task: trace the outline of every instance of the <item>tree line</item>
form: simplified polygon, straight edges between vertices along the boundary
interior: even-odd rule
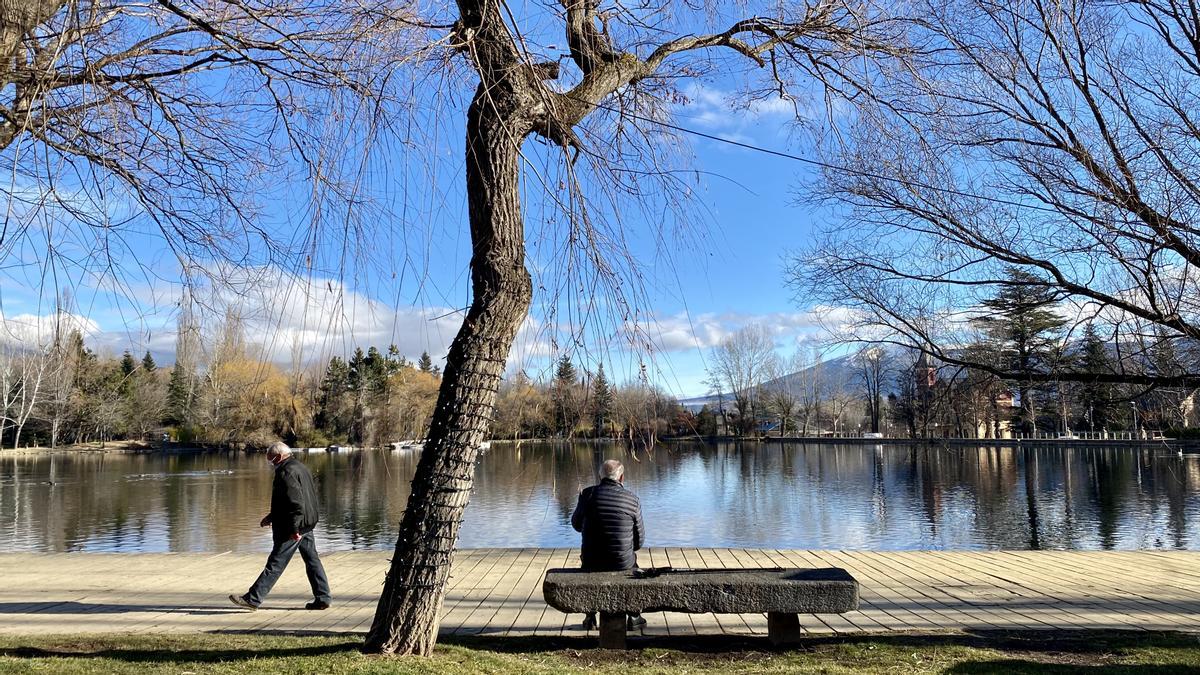
[[[348,358],[333,356],[325,366],[296,367],[286,371],[271,361],[262,347],[246,342],[242,320],[232,312],[206,340],[196,319],[186,310],[180,318],[175,365],[161,369],[148,351],[139,360],[127,351],[120,357],[103,355],[86,345],[83,333],[61,317],[47,344],[6,343],[0,355],[0,445],[12,447],[100,442],[122,439],[158,441],[163,432],[174,443],[230,447],[263,447],[280,438],[295,446],[324,446],[335,442],[373,446],[424,436],[440,381],[440,371],[426,352],[415,364],[402,356],[397,347],[358,349]]]
[[[753,324],[731,335],[711,351],[709,375],[712,391],[723,392],[719,414],[722,424],[733,434],[818,435],[826,431],[880,431],[890,436],[988,438],[1045,433],[1066,434],[1156,430],[1182,436],[1198,425],[1195,386],[1181,377],[1200,356],[1200,342],[1163,332],[1106,340],[1096,321],[1068,319],[1061,295],[1041,284],[1028,271],[1014,266],[1005,272],[1008,283],[983,301],[967,321],[966,340],[947,350],[950,359],[935,358],[922,350],[882,340],[863,346],[845,358],[833,375],[814,351],[801,349],[787,359],[777,353],[768,327]],[[1136,378],[1122,383],[1117,373],[1136,373],[1160,383],[1149,387]]]
[[[45,345],[7,344],[0,354],[0,446],[57,445],[125,440],[158,441],[164,432],[172,443],[226,447],[264,447],[279,438],[297,447],[320,447],[336,443],[380,448],[401,440],[424,439],[436,400],[442,372],[426,351],[414,363],[402,355],[397,346],[358,348],[349,357],[333,356],[325,363],[285,370],[271,360],[260,346],[247,343],[241,319],[231,312],[207,339],[194,317],[185,311],[180,318],[174,365],[160,368],[148,351],[139,359],[127,350],[122,356],[103,355],[87,345],[83,333],[64,319]],[[612,384],[600,364],[594,373],[580,373],[568,355],[561,355],[549,380],[533,380],[522,371],[502,381],[491,437],[505,439],[604,437],[650,445],[660,437],[696,434],[698,421],[672,396],[646,383]]]

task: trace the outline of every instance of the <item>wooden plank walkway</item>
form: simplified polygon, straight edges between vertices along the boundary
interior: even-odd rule
[[[836,551],[658,548],[640,553],[642,565],[686,567],[842,566],[861,582],[861,610],[843,615],[801,616],[802,627],[814,633],[996,629],[1103,629],[1200,631],[1200,552],[1060,552]],[[296,559],[263,607],[255,613],[229,605],[226,595],[244,591],[260,570],[266,554],[0,554],[0,634],[128,632],[271,631],[364,632],[369,626],[390,554],[382,552],[339,552],[323,556],[334,592],[334,608],[320,613],[301,609],[309,597],[301,560]],[[519,636],[583,636],[579,616],[566,616],[543,603],[540,583],[546,568],[575,565],[574,549],[520,549],[475,549],[459,551],[441,622],[443,634]],[[646,635],[674,636],[704,634],[765,635],[766,621],[763,615],[695,615],[658,613],[649,615]]]

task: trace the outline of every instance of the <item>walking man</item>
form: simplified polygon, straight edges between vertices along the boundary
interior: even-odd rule
[[[236,605],[253,610],[258,608],[279,578],[298,549],[305,565],[306,572],[314,597],[304,608],[311,610],[323,610],[329,608],[331,599],[328,581],[317,551],[312,531],[318,521],[318,498],[312,475],[305,465],[292,456],[290,448],[282,442],[276,442],[267,450],[267,459],[275,468],[270,511],[260,522],[260,526],[272,528],[274,544],[264,569],[245,595],[230,594],[229,599]]]
[[[579,497],[577,506],[572,516],[572,527],[582,533],[581,564],[584,571],[615,571],[637,569],[636,550],[640,549],[644,541],[644,527],[638,497],[623,486],[624,468],[620,460],[610,459],[602,464],[600,484],[583,489]],[[627,628],[634,629],[645,625],[645,619],[638,614],[630,614]],[[582,628],[589,630],[596,628],[596,613],[587,613]]]

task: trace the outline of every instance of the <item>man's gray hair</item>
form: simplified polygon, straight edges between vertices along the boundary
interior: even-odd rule
[[[267,450],[267,456],[287,456],[291,454],[291,449],[286,443],[280,442],[274,442]]]
[[[615,459],[609,459],[602,464],[601,471],[602,478],[616,480],[620,480],[624,472],[624,468],[621,462]]]

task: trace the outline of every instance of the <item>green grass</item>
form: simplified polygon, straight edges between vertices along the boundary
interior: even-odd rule
[[[635,673],[897,673],[930,672],[963,674],[986,673],[1200,673],[1200,636],[1168,633],[976,633],[928,635],[896,634],[807,638],[797,649],[774,650],[762,639],[725,638],[631,640],[631,651],[617,652],[594,649],[592,640],[527,638],[445,639],[430,658],[379,657],[361,654],[358,636],[312,636],[241,634],[0,637],[0,673],[171,673],[175,675],[210,673]]]

